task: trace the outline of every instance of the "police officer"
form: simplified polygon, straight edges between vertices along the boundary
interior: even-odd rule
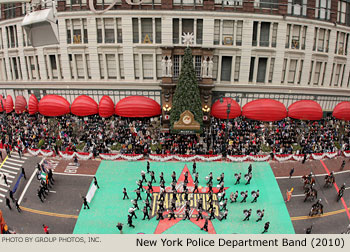
[[[176,183],[176,174],[174,170],[171,176],[172,178],[172,182],[175,183]]]
[[[238,184],[240,184],[241,174],[242,173],[237,174],[236,172],[235,176],[236,180],[235,185]]]
[[[189,219],[190,221],[189,209],[186,208],[185,211],[185,218],[183,220]]]
[[[195,193],[197,191],[199,194],[198,186],[198,182],[195,182],[194,185],[193,193]]]
[[[156,183],[154,171],[150,171],[151,180],[151,184],[153,181]]]
[[[345,166],[345,161],[344,159],[341,165],[340,170],[343,170]]]
[[[223,219],[227,219],[228,212],[227,208],[224,212],[223,216],[218,220],[222,221]]]
[[[243,198],[241,202],[240,203],[246,202],[246,198],[248,197],[248,191],[243,192],[242,190],[241,195]]]
[[[143,213],[144,215],[142,220],[145,220],[146,216],[147,217],[149,221],[150,219],[147,206],[144,206],[143,211]]]
[[[168,220],[174,219],[175,220],[176,219],[175,214],[173,209],[171,209],[169,213],[169,217]]]
[[[221,194],[221,196],[219,200],[220,203],[222,201],[225,200],[226,193],[224,190]]]
[[[150,164],[148,160],[147,163],[147,173],[150,173]]]
[[[193,174],[197,173],[196,172],[196,163],[194,160],[193,165],[192,175]]]
[[[153,189],[152,182],[150,181],[148,181],[148,189],[147,189],[150,193],[152,191],[153,193]]]
[[[194,183],[197,183],[195,182],[199,183],[198,178],[199,178],[199,174],[197,171],[195,174],[195,178]]]
[[[256,202],[257,202],[257,198],[259,197],[259,190],[255,191],[257,192],[253,191],[252,190],[251,194],[253,197],[254,198],[251,203]]]
[[[13,191],[11,189],[9,192],[10,200],[11,198],[12,202],[15,202],[15,199],[13,195]]]
[[[237,202],[238,192],[237,190],[235,193],[231,192],[230,197],[231,202],[229,203],[232,203]]]
[[[147,182],[146,177],[146,173],[143,171],[141,171],[142,182]]]
[[[129,199],[126,189],[127,188],[123,188],[123,192],[124,196],[123,197],[123,201],[125,198]]]
[[[129,227],[131,227],[135,228],[135,227],[132,222],[132,215],[128,215],[128,223]]]
[[[204,230],[208,232],[208,219],[205,219],[205,221],[204,226],[200,229],[203,230]]]
[[[214,219],[215,219],[215,215],[214,215],[216,207],[212,208],[212,210],[210,212],[209,220]]]
[[[187,185],[188,181],[188,171],[186,171],[184,175],[184,183],[186,183]]]
[[[250,183],[250,182],[252,178],[252,173],[249,173],[245,175],[245,178],[247,181],[245,185],[251,184]]]
[[[199,219],[203,219],[202,210],[200,207],[198,210],[198,215],[196,221],[199,221]]]
[[[135,191],[137,196],[136,199],[137,200],[142,200],[142,199],[141,195],[140,190],[136,189],[138,190]]]
[[[139,208],[137,200],[135,199],[136,200],[132,200],[132,203],[134,207],[132,208],[139,210]]]
[[[120,232],[120,234],[124,233],[122,232],[123,224],[119,222],[118,222],[116,226]]]
[[[6,197],[5,201],[6,199],[6,205],[11,211],[12,209],[12,207],[11,207],[9,198]]]
[[[337,202],[342,198],[345,190],[345,183],[344,183],[339,190],[337,198]]]
[[[147,196],[146,199],[147,201],[149,197],[150,200],[152,200],[152,197],[150,192],[148,188],[146,191]]]
[[[18,200],[16,200],[15,203],[16,208],[18,212],[21,212],[22,211],[18,203]]]
[[[222,205],[222,207],[220,211],[225,210],[227,210],[226,205],[227,207],[227,199],[225,199]]]
[[[252,164],[250,164],[248,168],[248,174],[251,173],[252,173]]]
[[[207,184],[207,185],[212,184],[213,177],[212,172],[210,172],[208,177],[209,177]]]
[[[146,207],[150,209],[151,211],[152,209],[152,208],[149,201],[148,202],[148,197],[144,202]]]
[[[218,183],[218,184],[222,184],[220,183],[224,182],[224,174],[223,172],[220,176]]]
[[[245,210],[243,211],[246,217],[242,220],[244,221],[249,220],[249,219],[251,215],[252,209],[248,209],[250,210]]]
[[[270,222],[266,222],[264,226],[264,232],[263,230],[262,234],[268,231],[270,224]]]
[[[40,189],[37,190],[37,195],[43,204],[43,202],[44,202],[42,198],[42,193]]]
[[[138,186],[137,190],[139,190],[143,192],[144,191],[142,183],[142,180],[138,180],[137,184]]]
[[[94,184],[99,190],[99,186],[97,180],[97,179],[94,175],[93,180],[94,178]],[[49,168],[48,173],[48,177],[51,177],[49,176],[51,168],[50,170]],[[51,182],[50,178],[49,181]]]
[[[160,183],[162,183],[162,181],[165,183],[163,171],[162,173],[161,171],[160,176]]]
[[[156,220],[160,220],[160,219],[164,220],[163,214],[163,210],[162,210],[159,208],[157,212],[157,216]]]
[[[257,222],[261,221],[264,215],[264,209],[262,210],[258,209],[257,212],[258,217],[260,217],[255,221]]]
[[[129,211],[130,215],[131,213],[131,219],[134,215],[135,219],[137,219],[136,212],[135,214],[135,209],[134,208],[130,208]]]
[[[90,209],[89,204],[88,206],[87,200],[85,196],[81,197],[83,198],[84,209],[86,209],[86,206],[89,210]]]
[[[3,178],[6,185],[8,186],[7,178],[5,174],[3,172]]]

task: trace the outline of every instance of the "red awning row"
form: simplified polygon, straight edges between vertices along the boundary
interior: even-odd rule
[[[70,113],[79,116],[85,116],[98,114],[102,117],[109,117],[115,114],[124,117],[153,117],[161,114],[161,107],[155,100],[142,96],[129,96],[119,101],[115,106],[111,98],[107,95],[103,96],[98,105],[91,97],[84,95],[78,96],[71,105],[66,99],[58,95],[46,95],[39,102],[35,95],[31,94],[28,104],[23,96],[16,96],[15,105],[12,98],[9,94],[5,99],[0,96],[0,112],[6,111],[6,113],[12,112],[14,108],[16,113],[30,112],[28,114],[34,114],[38,112],[46,116],[59,116]],[[295,102],[288,107],[288,111],[282,103],[276,100],[270,99],[259,99],[251,101],[244,105],[242,109],[236,101],[226,96],[222,101],[218,100],[212,105],[211,115],[217,118],[223,119],[227,119],[227,105],[230,104],[229,120],[235,118],[241,115],[249,119],[263,121],[276,121],[281,120],[286,117],[303,120],[321,120],[323,112],[321,106],[316,102],[312,100],[302,100]],[[350,102],[341,102],[334,108],[333,115],[335,118],[343,120],[350,120]]]
[[[221,103],[219,99],[212,105],[211,115],[217,118],[223,119],[227,119],[227,103],[231,104],[229,116],[229,120],[242,115],[249,119],[263,121],[276,121],[281,120],[286,117],[303,120],[321,120],[323,113],[321,106],[316,102],[312,100],[302,100],[295,102],[288,107],[288,111],[281,102],[271,99],[259,99],[249,102],[243,106],[242,110],[236,101],[226,96]],[[350,102],[340,102],[335,108],[333,112],[333,116],[338,119],[345,120],[350,120]]]
[[[103,96],[98,105],[95,100],[88,96],[84,95],[78,96],[71,105],[64,97],[57,95],[46,95],[39,101],[33,93],[29,99],[28,106],[24,96],[17,96],[15,102],[15,108],[13,102],[12,98],[9,94],[6,99],[0,96],[0,112],[6,111],[8,113],[12,112],[14,108],[17,114],[27,111],[32,115],[38,112],[43,115],[48,116],[61,116],[65,114],[71,113],[78,116],[85,116],[98,114],[102,117],[109,117],[115,114],[125,117],[153,117],[161,114],[161,109],[159,104],[155,101],[147,97],[141,96],[133,96],[127,97],[119,101],[114,108],[114,103],[109,96]],[[4,109],[1,105],[2,102]]]

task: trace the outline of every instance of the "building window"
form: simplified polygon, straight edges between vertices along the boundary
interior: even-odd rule
[[[341,69],[342,64],[337,64],[336,69],[334,81],[334,86],[338,86],[339,84],[339,80]]]
[[[241,56],[236,56],[235,61],[235,68],[234,77],[234,81],[237,82],[239,81],[240,71]]]
[[[277,37],[278,25],[277,23],[273,23],[272,38],[271,45],[272,47],[276,47],[277,43]]]
[[[307,0],[288,0],[288,14],[296,16],[306,16],[307,12]]]
[[[87,69],[88,79],[91,79],[91,67],[89,54],[86,54],[86,61]]]
[[[141,18],[141,39],[142,43],[153,43],[153,34],[152,29],[153,31],[152,24],[152,18]]]
[[[58,69],[56,59],[56,55],[49,55],[50,64],[52,73],[52,78],[54,79],[58,79]]]
[[[194,67],[197,79],[200,79],[201,77],[201,70],[202,56],[197,55],[195,56],[194,57]]]
[[[66,19],[67,44],[68,43],[69,44],[73,43],[74,44],[88,43],[87,21],[85,18],[83,19]]]
[[[116,61],[115,54],[106,54],[106,58],[107,68],[108,79],[116,79],[117,77]]]
[[[331,6],[331,0],[316,0],[315,17],[319,19],[330,20]]]
[[[288,79],[288,83],[293,84],[294,84],[296,71],[297,64],[297,60],[293,59],[291,59],[290,62],[289,68]]]
[[[8,48],[14,48],[18,47],[18,43],[17,30],[17,26],[15,25],[11,26],[8,26],[6,27],[7,39]]]
[[[350,2],[347,0],[339,0],[338,3],[338,10],[337,21],[342,24],[344,24],[348,26],[350,26]]]
[[[333,53],[341,55],[346,55],[347,53],[347,46],[348,42],[349,34],[345,34],[347,33],[337,31],[336,44],[335,48],[335,52]]]
[[[221,73],[221,81],[231,81],[231,77],[232,61],[232,56],[222,56]]]
[[[198,5],[203,5],[203,0],[173,0],[173,4],[176,5],[185,5],[189,6]]]
[[[196,33],[197,31],[196,38],[196,43],[198,44],[202,44],[203,36],[203,19],[199,19],[197,20],[197,24]]]
[[[143,77],[145,79],[153,79],[153,55],[151,54],[144,54],[142,55],[142,59]]]
[[[242,33],[243,25],[243,21],[237,21],[236,39],[236,44],[237,46],[241,46],[242,44]]]
[[[115,43],[115,34],[114,19],[110,18],[106,18],[105,20],[104,18],[104,27],[105,43]]]
[[[162,29],[161,24],[161,18],[157,18],[155,19],[156,31],[155,30],[156,38],[156,43],[162,43],[162,34],[161,27]]]
[[[325,85],[324,84],[325,77],[327,65],[327,62],[322,63],[324,64],[324,67],[322,81],[321,86]]]
[[[139,68],[140,70],[139,62],[140,64],[139,60],[139,56],[138,54],[134,54],[134,71],[135,79],[139,79],[140,77],[140,73]]]
[[[272,83],[273,79],[274,63],[275,65],[275,58],[271,58],[270,62],[270,66],[268,80],[269,83]]]
[[[194,34],[194,19],[182,19],[182,34],[179,35],[181,35],[185,33],[190,33]],[[183,43],[183,41],[180,42]]]
[[[97,20],[96,18],[97,34],[97,43],[117,43],[122,43],[122,35],[121,18],[104,18],[102,19],[98,18]]]
[[[80,79],[84,79],[85,76],[84,69],[83,55],[81,54],[75,54],[76,67],[77,71],[77,78]]]
[[[173,44],[178,44],[179,42],[179,19],[173,19]]]
[[[323,62],[316,62],[314,75],[313,84],[313,85],[317,85],[319,84],[320,74],[322,63]]]
[[[223,20],[222,37],[222,44],[225,45],[233,45],[234,33],[234,21],[232,20]]]
[[[327,30],[322,28],[318,28],[316,27],[314,31],[314,43],[313,50],[315,51],[317,47],[317,51],[322,52],[328,52],[329,48],[329,42],[330,34],[330,30]]]
[[[180,73],[180,68],[181,56],[179,55],[173,55],[173,76],[176,80],[179,77]]]
[[[255,65],[255,57],[251,57],[250,66],[249,78],[249,82],[253,82],[254,69]]]
[[[270,27],[271,23],[269,22],[260,22],[254,21],[253,26],[252,45],[253,46],[257,46],[257,45],[261,46],[266,47],[270,46]],[[273,24],[272,35],[272,41],[271,46],[276,47],[277,35],[277,23]],[[260,30],[260,34],[259,36],[259,32]]]
[[[216,0],[214,1],[215,5],[219,5],[227,7],[233,6],[232,7],[238,6],[242,6],[243,2],[243,0]]]
[[[256,81],[260,83],[265,83],[266,76],[267,62],[267,58],[259,58],[258,65],[257,79]]]
[[[161,79],[162,77],[162,67],[161,63],[162,59],[162,55],[161,54],[157,54],[156,57],[156,65],[157,71],[156,69],[157,79]]]
[[[139,31],[138,20],[137,18],[133,18],[132,20],[133,34],[133,43],[139,43]]]
[[[216,20],[218,19],[214,20],[214,45],[219,45],[220,41],[220,26],[221,20]]]
[[[277,9],[278,9],[278,0],[259,0],[259,7],[262,8]]]
[[[15,18],[16,16],[16,4],[14,3],[10,3],[12,4],[4,4],[3,7],[5,15],[5,19]]]
[[[213,57],[213,69],[212,76],[213,80],[217,80],[218,66],[218,59],[219,57],[215,55]]]

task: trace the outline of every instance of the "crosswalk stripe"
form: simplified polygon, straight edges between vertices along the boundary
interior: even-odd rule
[[[5,192],[9,191],[0,187],[0,190],[4,192]]]
[[[0,169],[1,172],[5,172],[13,174],[17,174],[17,172],[6,170],[8,169],[1,168],[3,169]]]
[[[22,166],[22,164],[14,163],[7,161],[6,160],[5,164],[9,164],[17,166]]]
[[[6,187],[10,187],[10,185],[2,184],[0,182],[0,185]],[[9,182],[9,181],[8,180],[8,182]]]
[[[0,203],[3,202],[0,198]]]
[[[0,169],[0,173],[3,174],[7,175],[5,176],[11,178],[16,178],[14,176],[10,175],[6,172],[1,171],[4,169]],[[9,181],[8,179],[7,181]]]
[[[2,167],[10,168],[11,169],[16,170],[20,170],[20,168],[14,167],[4,164]]]
[[[12,158],[8,158],[7,160],[14,161],[15,162],[24,163],[25,161]]]
[[[5,195],[4,194],[0,194],[0,197],[5,197]]]
[[[11,153],[11,157],[14,157],[19,158],[19,155],[17,154]],[[26,159],[24,160],[28,159],[25,157],[24,158],[22,154],[22,159]],[[30,156],[30,155],[29,154],[29,156]]]

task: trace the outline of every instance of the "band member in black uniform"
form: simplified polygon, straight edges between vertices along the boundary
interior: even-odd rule
[[[246,198],[248,197],[248,191],[243,192],[242,190],[241,195],[243,198],[241,202],[240,203],[246,202]]]
[[[195,182],[194,185],[193,193],[197,192],[195,191],[199,192],[198,187],[198,182]]]
[[[147,217],[149,221],[150,219],[147,206],[144,206],[143,211],[143,213],[144,215],[142,220],[145,220],[146,216]]]
[[[190,221],[190,218],[189,211],[190,213],[189,209],[185,209],[185,218],[183,220],[189,219]]]
[[[198,215],[196,221],[199,221],[199,219],[203,219],[202,210],[203,209],[198,209]]]
[[[168,220],[174,219],[175,220],[176,219],[175,214],[173,209],[171,209],[169,213],[169,217]]]
[[[150,171],[151,180],[151,184],[153,181],[156,183],[154,171]]]
[[[160,174],[160,183],[163,181],[165,184],[164,175],[162,171]]]
[[[127,188],[123,188],[123,193],[124,197],[123,195],[123,201],[125,198],[129,199],[126,189]]]
[[[148,160],[147,163],[147,173],[150,173],[150,164]]]
[[[237,174],[236,172],[235,176],[236,180],[235,185],[238,184],[240,184],[241,174],[242,173]]]
[[[252,209],[248,209],[250,210],[245,210],[243,211],[246,217],[242,220],[244,221],[249,220],[249,219],[251,215]]]
[[[146,173],[143,171],[141,171],[142,182],[147,182],[146,178],[146,174],[145,176]]]
[[[195,178],[194,182],[195,182],[199,183],[198,178],[199,178],[199,174],[197,171],[195,174]]]
[[[186,183],[187,185],[188,181],[188,171],[186,171],[184,175],[184,183]]]
[[[159,209],[158,209],[157,213],[157,217],[156,220],[160,220],[160,219],[164,220],[163,214],[163,210]]]
[[[178,182],[176,180],[176,174],[174,170],[171,176],[172,178],[172,182],[174,183]]]
[[[231,202],[229,203],[232,203],[237,202],[238,194],[239,194],[237,190],[235,193],[231,192],[230,197]]]
[[[250,203],[257,202],[257,198],[258,198],[260,194],[258,189],[256,192],[254,191],[251,192],[251,194],[253,197],[254,198],[252,202]]]
[[[192,173],[195,174],[196,172],[196,163],[194,160],[193,164],[193,168]]]

